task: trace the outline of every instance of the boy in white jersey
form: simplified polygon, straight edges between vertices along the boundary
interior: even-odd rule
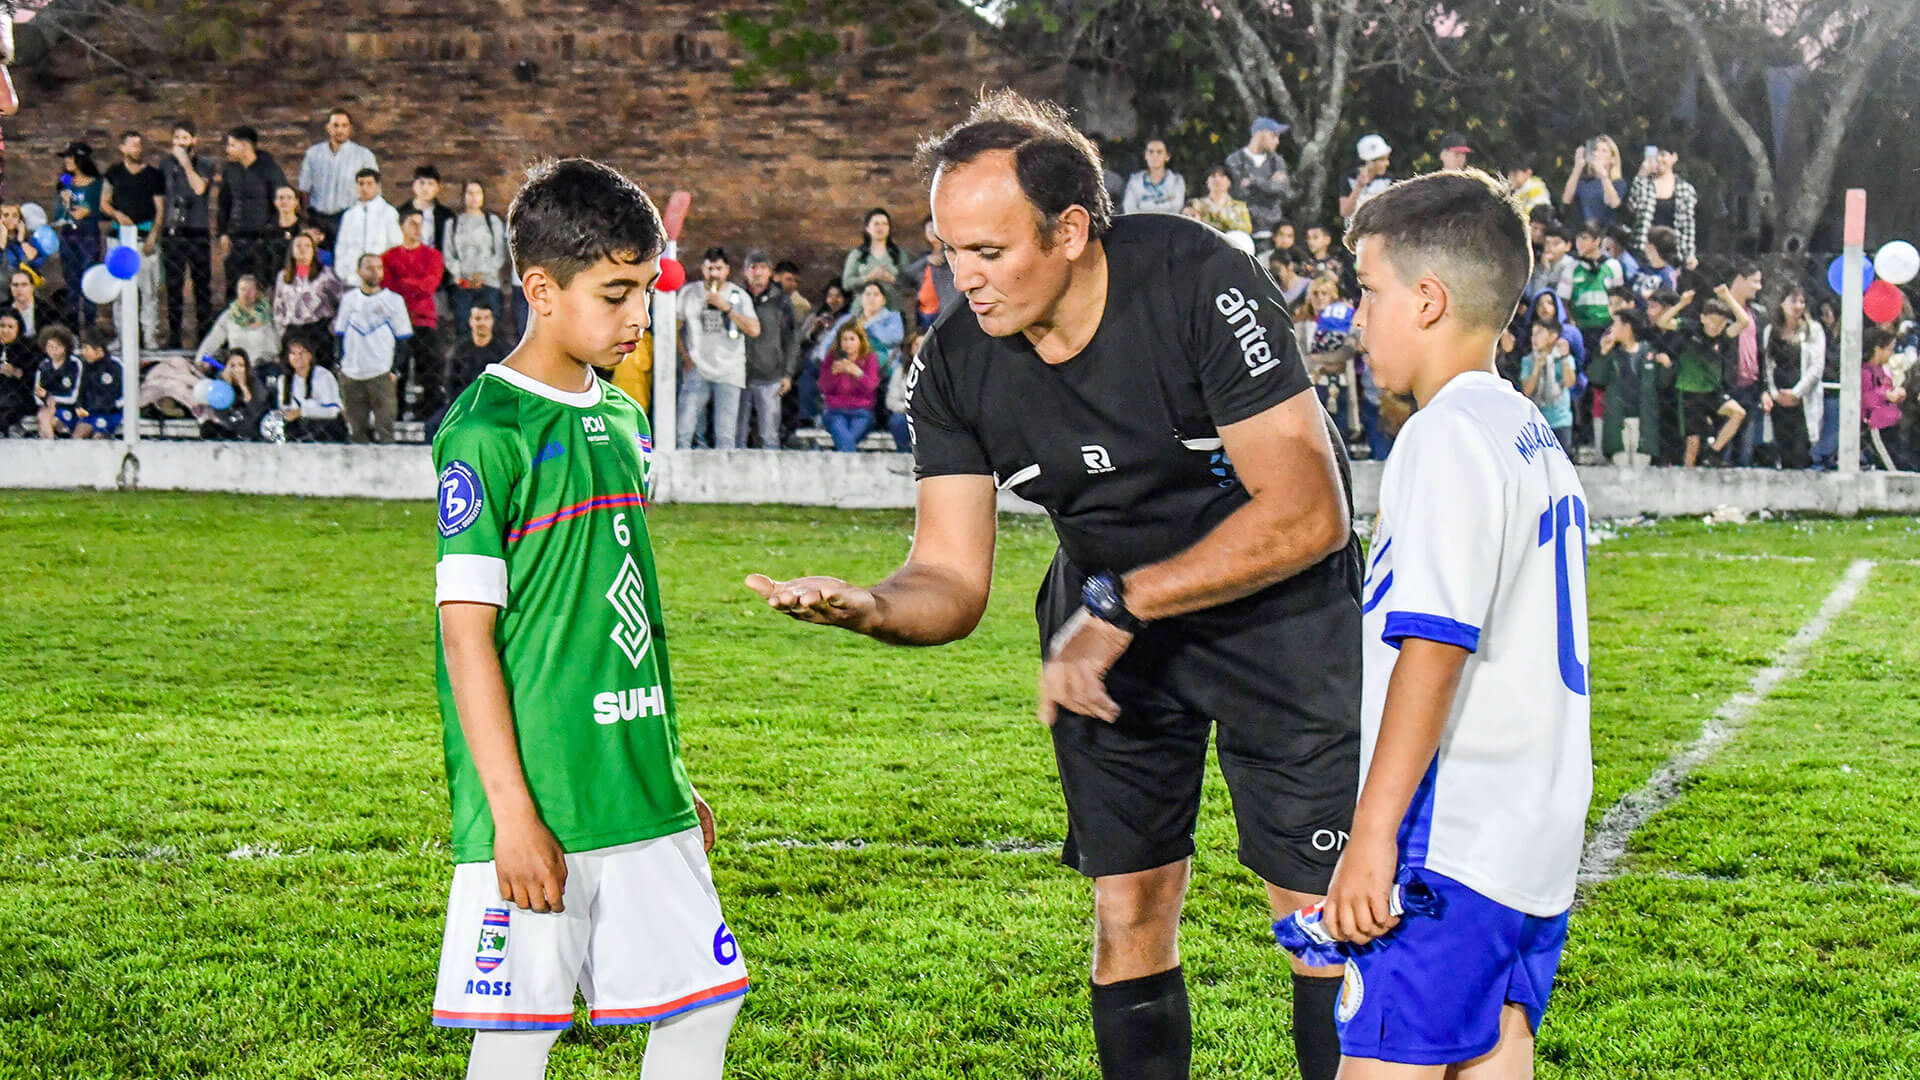
[[[1532,1076],[1533,1042],[1564,945],[1591,790],[1585,582],[1585,501],[1576,473],[1535,406],[1494,373],[1494,353],[1532,271],[1526,217],[1492,177],[1471,171],[1430,174],[1396,185],[1354,215],[1347,236],[1363,293],[1354,324],[1382,387],[1414,395],[1420,407],[1401,432],[1385,470],[1363,598],[1362,786],[1351,834],[1324,905],[1324,927],[1334,939],[1352,943],[1339,1008],[1343,1080],[1454,1076],[1477,1079]],[[1440,910],[1397,919],[1389,903],[1396,883],[1431,889]]]

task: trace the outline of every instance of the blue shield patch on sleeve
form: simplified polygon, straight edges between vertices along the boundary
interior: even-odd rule
[[[478,517],[484,500],[483,492],[475,470],[463,461],[456,460],[449,463],[440,475],[438,486],[438,528],[443,537],[454,536],[471,526]]]

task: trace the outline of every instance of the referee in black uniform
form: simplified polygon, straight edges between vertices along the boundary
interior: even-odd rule
[[[912,362],[908,409],[919,481],[915,539],[906,565],[870,590],[827,577],[747,580],[777,611],[900,644],[934,645],[966,637],[987,606],[996,524],[996,489],[1013,491],[1048,510],[1061,543],[1037,602],[1043,658],[1038,716],[1050,725],[1069,815],[1062,860],[1095,881],[1092,1019],[1104,1077],[1114,1080],[1188,1077],[1192,1023],[1176,942],[1210,733],[1214,728],[1238,824],[1240,861],[1263,879],[1276,917],[1323,895],[1349,828],[1358,785],[1361,579],[1345,458],[1309,383],[1278,288],[1260,266],[1201,223],[1165,214],[1114,218],[1097,151],[1056,109],[1005,91],[984,98],[964,123],[921,146],[937,231],[967,304],[945,310]],[[1341,969],[1307,969],[1294,963],[1295,1048],[1306,1080],[1334,1077],[1339,1055],[1334,1016]]]

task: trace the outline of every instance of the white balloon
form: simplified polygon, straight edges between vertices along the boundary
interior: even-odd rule
[[[87,299],[96,304],[111,303],[119,298],[123,283],[120,279],[114,277],[103,263],[87,269],[81,280],[81,289]]]
[[[47,215],[44,209],[37,203],[28,202],[21,205],[21,217],[29,233],[48,223]]]
[[[211,379],[202,379],[194,385],[192,392],[193,402],[199,405],[205,405],[209,403],[211,391],[215,381]]]
[[[1874,269],[1878,278],[1896,286],[1906,285],[1920,275],[1920,250],[1907,241],[1892,241],[1882,246],[1874,260]]]

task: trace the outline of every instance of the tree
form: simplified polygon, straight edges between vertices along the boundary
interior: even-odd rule
[[[1446,25],[1431,5],[1380,0],[1141,0],[1006,0],[995,9],[1008,41],[1028,55],[1043,57],[1035,66],[1078,65],[1124,73],[1139,87],[1171,87],[1191,103],[1235,102],[1239,122],[1227,130],[1242,136],[1251,116],[1272,115],[1290,127],[1297,151],[1291,166],[1302,206],[1321,207],[1345,146],[1337,145],[1356,84],[1377,72],[1428,79],[1451,77],[1436,48]],[[914,0],[909,18],[901,7],[884,16],[850,0],[781,0],[768,17],[730,15],[725,23],[748,57],[735,76],[745,83],[780,76],[796,87],[823,88],[852,66],[908,51],[951,26],[955,11],[978,21],[975,7],[939,0]],[[861,47],[851,49],[832,28],[849,26],[858,11]]]
[[[1703,4],[1696,0],[1648,0],[1632,7],[1615,0],[1584,0],[1587,13],[1614,31],[1643,12],[1675,31],[1686,44],[1718,117],[1730,128],[1748,157],[1757,212],[1771,239],[1771,252],[1789,259],[1803,255],[1831,200],[1834,175],[1849,134],[1857,132],[1866,90],[1882,72],[1882,59],[1897,40],[1912,45],[1920,0],[1724,0]],[[1773,126],[1764,116],[1766,95],[1746,93],[1735,72],[1744,70],[1749,80],[1763,76],[1752,60],[1802,77],[1801,95],[1819,119],[1802,168],[1783,171],[1774,140],[1761,133]]]

